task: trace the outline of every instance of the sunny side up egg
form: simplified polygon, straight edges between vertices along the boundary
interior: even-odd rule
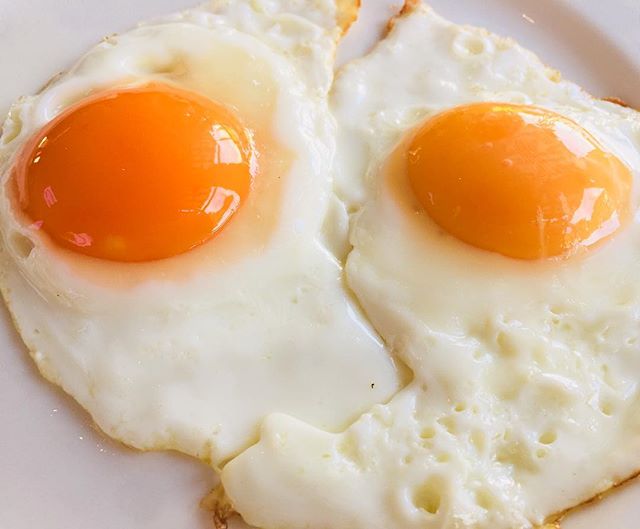
[[[411,2],[393,23],[388,35],[369,55],[346,66],[336,80],[332,105],[340,126],[337,162],[339,166],[338,193],[353,211],[347,280],[377,331],[413,372],[413,381],[386,404],[376,406],[341,434],[327,433],[282,414],[266,419],[260,441],[225,467],[221,478],[230,501],[249,523],[270,529],[521,529],[539,525],[638,471],[640,458],[640,290],[637,271],[640,263],[640,221],[636,215],[640,161],[640,117],[636,111],[590,97],[510,40],[445,21],[422,3]]]
[[[336,42],[355,15],[355,2],[317,1],[311,6],[285,1],[217,1],[105,40],[36,96],[22,99],[11,110],[1,137],[0,227],[2,242],[0,286],[15,322],[41,373],[74,397],[107,434],[139,449],[176,449],[218,466],[254,441],[263,415],[279,410],[330,430],[341,429],[374,403],[390,397],[400,384],[399,374],[379,340],[358,313],[342,284],[342,269],[331,250],[345,245],[346,230],[325,225],[325,217],[340,218],[331,189],[331,164],[335,148],[335,123],[326,106]]]

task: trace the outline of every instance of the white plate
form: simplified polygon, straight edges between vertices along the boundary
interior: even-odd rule
[[[86,416],[70,399],[39,379],[9,323],[4,308],[0,311],[0,529],[212,529],[210,517],[198,508],[198,500],[216,482],[212,472],[203,465],[180,456],[169,454],[141,454],[123,448],[93,430]],[[632,0],[603,1],[599,0],[546,1],[532,0],[431,0],[438,11],[457,22],[477,24],[514,38],[537,53],[550,65],[598,96],[617,96],[640,109],[640,1]],[[34,92],[52,75],[72,63],[87,48],[107,34],[127,29],[138,21],[190,6],[195,0],[35,0],[26,1],[0,0],[0,112],[3,116],[10,102],[20,95]],[[618,529],[637,529],[640,516],[640,483],[632,483],[606,500],[569,518],[562,529],[600,529],[606,525]],[[389,0],[364,0],[362,19],[346,40],[340,56],[342,61],[366,50],[400,2]]]

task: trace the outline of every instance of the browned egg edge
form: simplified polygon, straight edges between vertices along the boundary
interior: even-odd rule
[[[358,17],[361,4],[361,0],[335,0],[337,11],[337,23],[341,30],[343,35],[347,33],[349,29]]]

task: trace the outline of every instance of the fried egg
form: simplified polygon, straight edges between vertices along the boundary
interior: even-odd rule
[[[637,214],[640,161],[640,117],[636,111],[593,98],[512,41],[477,29],[447,22],[421,3],[411,2],[394,21],[387,37],[367,56],[348,65],[337,78],[332,105],[340,125],[338,194],[353,214],[346,278],[377,331],[413,372],[413,380],[387,403],[376,405],[342,433],[327,432],[281,413],[266,419],[260,441],[225,467],[221,479],[231,502],[249,523],[269,529],[465,529],[524,529],[554,520],[554,515],[588,499],[639,471],[640,451],[640,290],[636,274],[640,257],[640,219]]]
[[[336,432],[373,404],[392,395],[401,383],[397,368],[343,286],[342,268],[333,251],[345,243],[346,233],[324,222],[345,216],[331,192],[331,165],[335,149],[335,123],[326,105],[337,38],[355,16],[356,3],[321,0],[309,6],[296,1],[264,1],[218,1],[141,26],[125,34],[107,38],[35,96],[23,98],[12,107],[0,140],[0,230],[2,241],[0,286],[16,325],[41,373],[74,397],[108,435],[139,449],[175,449],[218,466],[254,441],[263,416],[278,410]]]

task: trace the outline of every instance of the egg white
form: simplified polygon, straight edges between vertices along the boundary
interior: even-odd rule
[[[376,406],[341,434],[327,433],[283,414],[273,415],[265,422],[260,442],[224,468],[223,483],[231,501],[249,522],[264,528],[361,529],[516,529],[541,524],[550,516],[590,498],[639,470],[640,448],[640,288],[636,272],[640,263],[640,218],[635,218],[618,236],[589,255],[560,261],[522,262],[473,248],[443,232],[423,211],[406,183],[398,157],[404,137],[431,115],[456,106],[477,101],[500,101],[533,104],[559,112],[580,124],[631,168],[635,179],[633,205],[637,205],[640,162],[640,117],[636,111],[595,99],[542,64],[539,59],[510,40],[446,21],[422,4],[413,3],[394,23],[389,35],[369,55],[347,66],[336,81],[332,105],[340,125],[337,190],[353,214],[347,280],[377,331],[412,370],[415,379],[387,404]]]
[[[219,1],[142,26],[120,36],[107,38],[70,70],[33,97],[24,98],[13,106],[0,141],[0,232],[2,236],[0,286],[21,335],[42,374],[74,397],[107,434],[140,449],[176,449],[218,466],[255,440],[262,416],[275,411],[285,412],[328,430],[340,429],[375,402],[389,397],[398,387],[399,377],[382,344],[359,315],[344,288],[341,267],[331,249],[344,244],[345,230],[326,229],[324,217],[342,218],[331,192],[331,164],[335,148],[335,124],[327,108],[326,94],[332,79],[332,63],[342,14],[331,0],[305,5],[295,1],[247,1]],[[183,256],[145,264],[121,264],[86,258],[54,247],[17,217],[10,196],[11,165],[23,143],[68,106],[101,89],[137,85],[161,81],[196,92],[230,106],[264,146],[255,190],[221,235]]]

